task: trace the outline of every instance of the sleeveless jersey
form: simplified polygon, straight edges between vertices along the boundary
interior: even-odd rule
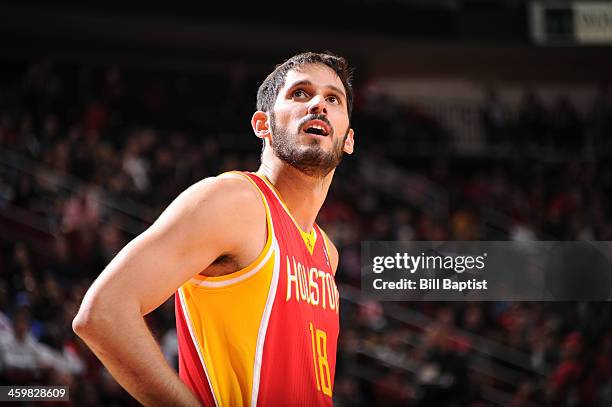
[[[268,180],[254,173],[234,172],[247,178],[259,191],[266,210],[267,226],[267,238],[264,250],[251,265],[237,272],[225,276],[215,277],[196,276],[181,286],[175,296],[177,332],[179,347],[179,375],[183,381],[206,406],[331,406],[339,328],[339,295],[330,262],[327,237],[315,223],[310,234],[303,232],[295,222],[278,192]]]

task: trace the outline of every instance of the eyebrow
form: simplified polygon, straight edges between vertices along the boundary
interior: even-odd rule
[[[312,82],[308,80],[302,80],[292,84],[288,89],[292,89],[298,86],[313,86]],[[346,96],[344,92],[339,88],[333,85],[326,85],[326,89],[327,88],[331,89],[339,94],[346,100]]]

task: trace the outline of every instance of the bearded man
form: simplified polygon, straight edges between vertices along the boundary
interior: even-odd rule
[[[260,167],[256,173],[235,171],[197,182],[179,195],[147,230],[125,246],[104,270],[89,289],[73,322],[73,330],[83,339],[121,385],[144,405],[246,405],[255,406],[332,405],[339,320],[339,295],[334,278],[338,262],[338,251],[315,220],[328,192],[335,170],[345,153],[352,154],[355,135],[349,124],[353,97],[347,60],[330,53],[306,53],[296,55],[276,67],[260,86],[257,96],[257,110],[250,121],[255,135],[264,141]],[[166,362],[143,317],[175,294],[179,361],[178,375]]]

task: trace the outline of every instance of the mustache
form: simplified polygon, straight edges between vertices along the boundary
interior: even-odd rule
[[[317,114],[312,114],[307,116],[299,122],[298,130],[301,130],[304,124],[312,120],[320,120],[322,121],[329,126],[330,130],[330,135],[332,131],[333,133],[333,127],[328,119],[325,115]]]

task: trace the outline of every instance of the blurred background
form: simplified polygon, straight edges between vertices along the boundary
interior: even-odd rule
[[[257,87],[276,64],[298,52],[330,50],[344,56],[355,68],[355,106],[351,124],[356,132],[356,153],[342,161],[318,221],[340,249],[341,332],[334,395],[336,406],[612,406],[612,308],[608,302],[446,302],[382,303],[364,300],[360,294],[360,241],[372,240],[612,240],[612,6],[610,2],[454,0],[357,0],[289,5],[272,1],[247,5],[217,4],[146,6],[109,2],[102,7],[82,3],[29,1],[0,4],[0,378],[2,384],[69,385],[72,406],[136,405],[71,330],[71,321],[89,284],[126,243],[149,226],[178,193],[198,180],[232,169],[257,170],[261,145],[250,129]],[[170,363],[177,366],[172,299],[146,318]]]

